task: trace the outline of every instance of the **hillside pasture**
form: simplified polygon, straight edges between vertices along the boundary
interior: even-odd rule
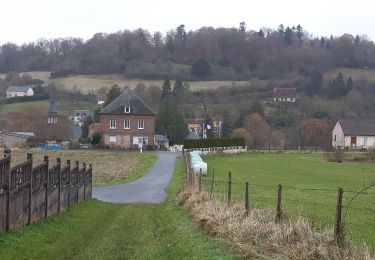
[[[228,189],[228,171],[232,171],[232,197],[234,201],[244,201],[245,185],[246,180],[250,185],[250,207],[255,208],[269,207],[276,209],[278,184],[282,184],[282,208],[288,217],[302,216],[312,221],[315,227],[319,229],[332,228],[335,220],[337,193],[339,187],[344,188],[343,206],[343,218],[345,222],[345,228],[350,237],[360,245],[367,243],[371,249],[375,251],[375,238],[373,234],[375,223],[374,203],[375,199],[375,188],[368,190],[366,194],[361,194],[347,207],[356,194],[354,191],[360,191],[367,185],[375,183],[375,169],[373,163],[331,163],[322,159],[322,154],[263,154],[253,153],[220,157],[207,157],[203,159],[208,163],[209,175],[202,180],[206,189],[210,190],[212,171],[216,172],[215,177],[214,193],[225,201]]]
[[[341,72],[346,80],[350,75],[353,79],[355,81],[359,79],[364,79],[373,82],[375,82],[375,69],[365,68],[360,69],[342,68],[335,68],[324,73],[323,78],[326,80],[332,80],[336,78],[338,73]]]

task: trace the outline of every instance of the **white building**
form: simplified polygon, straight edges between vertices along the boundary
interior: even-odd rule
[[[81,126],[83,126],[83,121],[84,123],[85,118],[92,115],[90,111],[88,110],[73,110],[73,111],[70,117],[70,120],[74,122],[74,124]]]
[[[296,88],[273,88],[273,99],[274,101],[289,102],[296,102]]]
[[[344,147],[355,148],[364,148],[366,149],[371,148],[375,148],[375,119],[341,119],[337,121],[337,122],[332,132],[332,146],[344,148]]]
[[[28,86],[9,86],[7,90],[7,98],[9,98],[17,96],[33,96],[34,94],[34,92],[32,88]]]

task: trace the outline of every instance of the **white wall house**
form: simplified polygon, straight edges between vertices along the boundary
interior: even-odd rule
[[[375,148],[375,120],[369,119],[341,119],[337,121],[337,122],[332,132],[332,146],[342,148],[346,147],[353,148],[364,148],[366,149],[371,148]]]
[[[7,98],[9,98],[17,96],[33,96],[34,94],[34,92],[32,88],[28,86],[9,86],[7,90]]]
[[[296,88],[273,88],[273,99],[274,101],[287,102],[296,102]]]

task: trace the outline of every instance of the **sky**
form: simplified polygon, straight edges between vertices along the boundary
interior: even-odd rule
[[[294,0],[234,0],[230,1],[210,0],[187,0],[183,1],[173,0],[44,0],[0,0],[1,5],[0,22],[0,44],[11,42],[19,44],[34,41],[43,38],[77,37],[89,40],[96,32],[113,33],[127,29],[131,30],[143,28],[151,32],[159,31],[164,34],[168,31],[175,28],[181,24],[185,25],[186,30],[195,30],[204,26],[221,27],[238,27],[240,22],[244,21],[248,29],[257,30],[264,28],[276,29],[280,23],[285,26],[300,25],[313,36],[339,36],[345,33],[367,35],[371,40],[375,40],[375,1],[365,0],[350,1],[346,0],[316,0],[312,1]]]

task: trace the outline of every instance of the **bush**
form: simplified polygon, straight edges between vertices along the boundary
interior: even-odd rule
[[[234,138],[222,138],[202,139],[194,140],[186,139],[184,142],[184,149],[204,148],[223,147],[229,147],[238,146],[245,147],[245,139],[241,137],[238,137]]]
[[[329,162],[337,162],[341,163],[344,160],[345,156],[345,150],[339,148],[335,148],[337,149],[333,152],[326,152],[324,156]]]

